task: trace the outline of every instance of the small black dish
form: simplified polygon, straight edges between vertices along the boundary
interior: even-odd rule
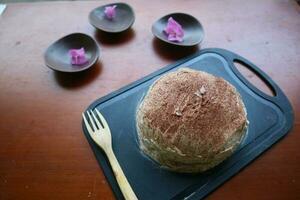
[[[152,26],[152,33],[159,39],[170,44],[171,44],[179,46],[193,46],[198,44],[203,40],[204,36],[204,31],[202,26],[200,22],[194,17],[190,15],[183,13],[173,13],[165,16],[156,21]],[[167,25],[168,19],[171,17],[179,23],[182,27],[184,31],[184,35],[183,40],[182,42],[174,42],[167,40],[167,36],[164,32],[164,30]]]
[[[91,11],[89,15],[89,22],[96,28],[102,31],[110,33],[119,33],[124,31],[130,28],[134,22],[135,20],[135,15],[133,10],[128,4],[124,3],[111,3],[113,4],[109,4],[98,7]],[[106,6],[113,6],[111,5],[116,5],[116,16],[111,20],[107,19],[104,12]]]
[[[99,53],[99,48],[94,39],[88,35],[81,33],[74,33],[65,36],[52,44],[48,47],[44,55],[45,62],[48,67],[56,71],[67,72],[77,72],[85,70],[89,68],[98,61]],[[78,49],[82,47],[85,49],[86,56],[88,60],[87,64],[79,65],[71,65],[71,59],[69,53],[69,49]]]

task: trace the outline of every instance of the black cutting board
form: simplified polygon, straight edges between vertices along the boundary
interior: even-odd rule
[[[178,61],[155,72],[106,96],[102,97],[91,104],[88,109],[98,108],[102,113],[106,119],[110,127],[112,133],[113,149],[120,164],[127,178],[138,198],[142,200],[195,199],[201,199],[223,183],[239,171],[286,134],[293,124],[293,113],[292,108],[287,98],[274,81],[252,63],[238,55],[227,50],[226,49],[204,49],[189,57]],[[248,133],[241,144],[239,149],[228,159],[213,169],[201,174],[183,174],[171,172],[164,169],[143,154],[139,149],[135,124],[135,118],[136,108],[151,84],[164,73],[176,70],[181,67],[188,67],[197,70],[205,71],[214,75],[225,79],[235,86],[241,95],[247,110],[249,123]],[[94,152],[97,159],[118,200],[123,198],[107,159],[102,151],[92,140],[83,125],[84,132]],[[234,61],[242,64],[254,72],[277,94],[273,97],[267,95],[256,88],[241,75],[234,65]]]

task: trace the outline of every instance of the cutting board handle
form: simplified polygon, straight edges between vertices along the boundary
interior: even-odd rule
[[[228,62],[230,67],[236,76],[250,89],[255,93],[265,99],[272,102],[277,105],[281,109],[288,112],[287,117],[288,119],[293,121],[294,116],[292,107],[290,103],[285,103],[290,101],[288,99],[283,92],[275,82],[269,76],[253,63],[239,55],[227,50],[223,49],[214,49],[214,52],[216,52],[223,56]],[[271,96],[266,94],[256,87],[244,77],[236,67],[234,63],[235,62],[241,64],[246,67],[258,76],[274,92],[275,96]]]
[[[228,62],[230,67],[236,76],[249,88],[255,93],[263,98],[273,102],[279,106],[280,107],[284,106],[285,107],[282,103],[288,101],[287,98],[277,84],[264,72],[258,67],[254,64],[248,60],[230,51],[223,49],[214,49],[214,51],[220,53]],[[275,96],[271,96],[263,92],[246,79],[237,68],[234,63],[238,63],[244,66],[250,70],[256,75],[273,91],[274,95]]]
[[[261,96],[270,100],[275,98],[279,96],[281,92],[280,88],[277,85],[269,76],[258,67],[257,66],[246,59],[236,54],[232,53],[231,52],[231,56],[229,60],[228,59],[231,68],[237,77],[244,83],[248,86],[250,86],[250,89]],[[242,74],[237,68],[234,63],[238,63],[244,66],[254,73],[257,76],[273,91],[274,95],[275,96],[271,96],[263,92],[255,86],[245,78]]]

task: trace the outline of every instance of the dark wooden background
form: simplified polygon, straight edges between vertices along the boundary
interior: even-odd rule
[[[88,22],[88,14],[93,8],[109,2],[105,1],[65,2],[11,4],[0,18],[0,199],[115,199],[105,178],[81,129],[81,113],[92,101],[113,91],[162,67],[196,51],[201,48],[213,47],[226,48],[247,58],[259,66],[276,81],[290,99],[295,113],[295,122],[293,130],[285,138],[230,180],[210,195],[207,199],[296,199],[300,199],[300,77],[300,6],[293,0],[254,0],[250,1],[228,0],[221,1],[213,0],[194,0],[184,1],[176,0],[154,1],[126,0],[136,11],[136,20],[131,30],[118,37],[105,35],[97,32]],[[85,32],[96,38],[101,49],[100,61],[88,71],[78,74],[60,74],[49,69],[44,65],[43,53],[50,44],[59,38],[73,32]],[[189,49],[171,48],[154,39],[151,33],[151,25],[156,19],[170,12],[185,12],[193,15],[201,21],[205,30],[205,38],[201,46]],[[260,87],[264,85],[252,74],[245,71],[246,76]]]

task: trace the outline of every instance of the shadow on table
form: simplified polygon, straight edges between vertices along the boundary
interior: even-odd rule
[[[93,66],[86,70],[81,72],[71,73],[60,72],[54,71],[54,76],[58,84],[63,87],[69,89],[73,89],[82,87],[89,84],[90,83],[94,80],[95,80],[97,76],[101,74],[102,68],[102,64],[99,60],[98,62],[93,65]]]
[[[153,38],[152,44],[153,48],[158,55],[162,58],[168,60],[177,60],[183,58],[196,52],[200,49],[198,45],[190,47],[177,46],[163,42],[160,40],[156,38]]]
[[[133,29],[131,28],[121,33],[108,33],[98,30],[96,30],[94,34],[94,38],[100,43],[103,45],[108,46],[118,45],[126,43],[130,41],[135,37],[135,33]]]

